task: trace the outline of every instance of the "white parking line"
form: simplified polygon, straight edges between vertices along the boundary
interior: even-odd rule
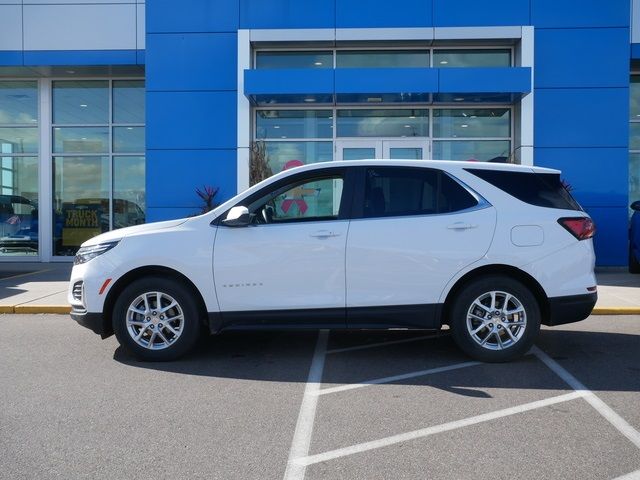
[[[418,371],[411,372],[404,374],[367,380],[354,384],[350,384],[329,388],[319,390],[315,393],[318,395],[322,395],[340,392],[365,387],[377,384],[383,384],[433,374],[469,367],[479,365],[481,362],[471,361],[473,362],[468,362]]]
[[[613,480],[640,480],[640,470],[636,470],[636,471],[628,473],[628,474],[617,477]]]
[[[295,462],[295,459],[308,455],[313,428],[318,398],[317,391],[320,389],[329,334],[327,330],[320,330],[311,364],[293,439],[286,470],[284,476],[284,480],[303,480],[307,466]]]
[[[476,416],[439,425],[358,444],[314,455],[297,458],[293,460],[297,465],[306,466],[384,447],[407,441],[425,437],[439,433],[461,428],[532,410],[576,399],[584,396],[587,392],[576,391],[569,393],[521,405]]]
[[[399,340],[392,341],[388,341],[375,343],[335,349],[328,350],[327,354],[341,353],[372,348],[396,344],[399,344],[417,341],[425,339],[436,338],[442,337],[445,335],[441,334],[435,334],[422,336]]]
[[[575,377],[539,348],[534,346],[531,351],[555,373],[576,391],[584,392],[584,399],[610,423],[633,443],[636,447],[640,449],[640,433],[591,391]]]

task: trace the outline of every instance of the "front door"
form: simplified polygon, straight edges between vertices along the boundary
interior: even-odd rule
[[[218,226],[214,248],[214,277],[217,295],[224,323],[235,325],[267,323],[303,325],[334,323],[344,327],[345,289],[345,251],[349,220],[346,216],[344,195],[346,182],[345,169],[336,169],[329,173],[318,174],[313,172],[267,187],[246,202],[253,219],[251,225],[244,227]]]
[[[429,142],[425,139],[381,139],[373,138],[371,139],[341,140],[336,141],[336,160],[390,159],[420,160],[430,158],[429,151]]]

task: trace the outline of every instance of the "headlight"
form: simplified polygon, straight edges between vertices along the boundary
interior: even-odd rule
[[[85,263],[94,258],[106,252],[116,246],[120,242],[118,240],[85,247],[81,247],[77,252],[74,261],[74,265],[77,265]]]

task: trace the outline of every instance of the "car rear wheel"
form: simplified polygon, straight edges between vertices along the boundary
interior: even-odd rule
[[[176,359],[188,352],[197,341],[200,329],[199,315],[195,299],[190,291],[176,281],[167,278],[147,277],[135,281],[125,288],[116,301],[113,314],[113,325],[115,334],[121,345],[139,359],[147,361],[166,361]]]
[[[473,280],[462,289],[455,299],[451,311],[450,325],[454,342],[468,355],[483,362],[500,362],[512,360],[523,355],[531,348],[539,331],[541,318],[540,309],[534,296],[527,287],[518,281],[502,275],[493,275]]]

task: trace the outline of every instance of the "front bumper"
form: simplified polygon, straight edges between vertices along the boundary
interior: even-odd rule
[[[587,294],[555,297],[549,298],[549,315],[547,319],[541,323],[549,326],[553,326],[576,322],[587,318],[591,313],[597,301],[597,292]]]
[[[102,313],[93,312],[89,312],[72,308],[70,315],[72,319],[76,321],[78,324],[91,330],[102,337],[103,339],[109,337],[113,332],[105,324],[105,320]]]

